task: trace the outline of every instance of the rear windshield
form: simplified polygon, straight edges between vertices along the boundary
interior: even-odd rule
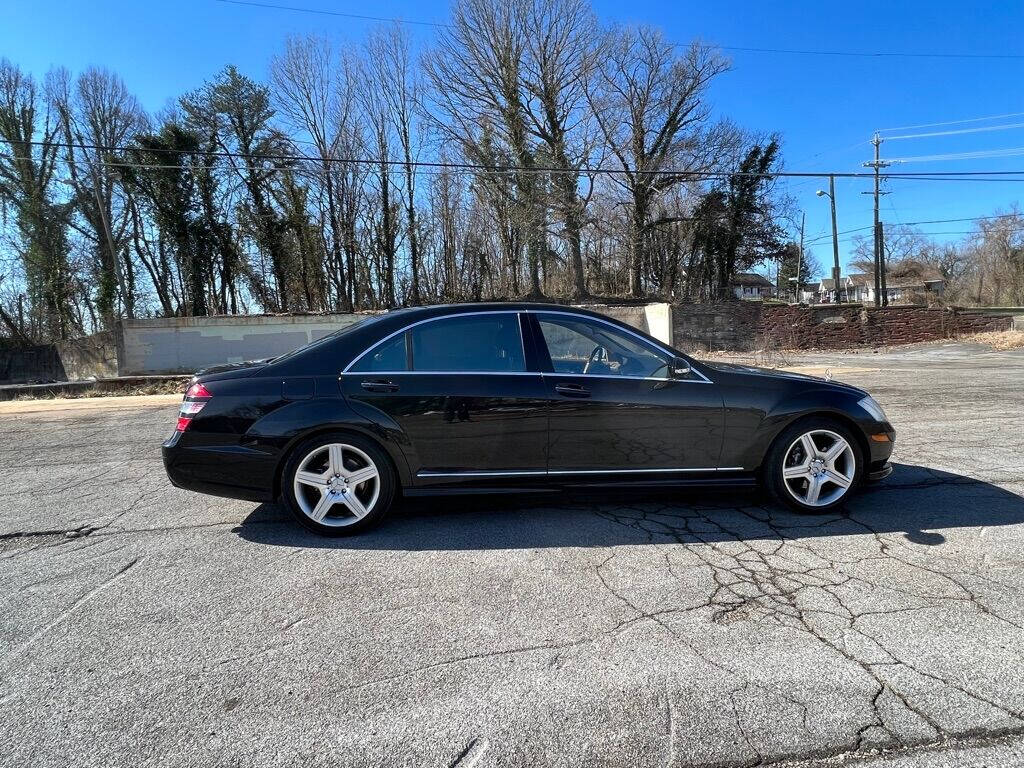
[[[382,318],[388,316],[384,313],[364,316],[354,322],[328,334],[305,345],[297,348],[277,357],[269,359],[267,363],[276,363],[287,360],[299,354],[318,347],[356,330],[365,327]]]

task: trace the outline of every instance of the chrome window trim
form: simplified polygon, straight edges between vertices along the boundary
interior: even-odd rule
[[[419,374],[432,375],[444,374],[449,375],[543,375],[566,376],[587,376],[592,378],[645,380],[656,381],[673,381],[684,383],[713,384],[711,380],[691,366],[691,373],[701,378],[697,379],[683,379],[651,377],[618,376],[594,374],[575,374],[552,372],[516,371],[353,371],[349,370],[369,353],[396,336],[422,324],[457,317],[500,314],[554,314],[600,323],[633,336],[641,343],[673,358],[677,355],[674,350],[644,337],[627,327],[622,327],[603,318],[562,310],[536,309],[511,309],[507,310],[487,310],[451,313],[415,321],[393,332],[364,350],[342,370],[340,374],[385,375]],[[519,326],[520,341],[525,364],[528,358],[525,348],[525,342],[521,320]]]
[[[630,375],[567,373],[556,372],[554,373],[541,373],[542,376],[572,377],[590,379],[631,380],[637,380],[663,382],[694,383],[713,383],[706,379],[700,380],[693,380],[657,377],[628,376]],[[691,369],[692,372],[701,375],[696,370]]]
[[[652,377],[647,377],[607,374],[589,374],[507,371],[374,371],[370,372],[356,371],[344,371],[339,375],[386,376],[411,375],[442,375],[459,376],[463,375],[482,376],[532,376],[547,377],[551,376],[596,379],[623,380],[635,380],[665,382],[694,383],[712,383],[708,381],[693,381],[681,379]]]
[[[409,371],[346,371],[341,371],[340,376],[351,375],[356,375],[372,377],[381,376],[417,375],[478,376],[543,376],[541,372],[525,371]]]
[[[417,471],[417,477],[429,478],[434,477],[461,477],[465,478],[480,477],[525,476],[576,475],[599,474],[673,473],[712,472],[745,471],[743,467],[707,467],[703,468],[606,469],[584,470],[518,470],[449,472],[426,470]]]
[[[393,332],[366,349],[350,362],[340,373],[345,374],[365,356],[394,337],[420,325],[445,319],[486,315],[513,314],[517,316],[517,324],[524,364],[526,364],[527,358],[521,322],[518,317],[522,310],[483,310],[476,312],[468,312],[452,313],[424,319],[411,323]],[[524,371],[512,371],[508,372],[498,371],[475,372],[469,371],[418,371],[414,370],[395,372],[363,371],[353,372],[368,375],[394,375],[398,373],[435,374],[485,373],[506,375],[511,374],[532,374],[536,372]]]

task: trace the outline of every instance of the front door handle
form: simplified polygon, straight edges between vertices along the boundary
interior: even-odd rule
[[[562,395],[570,397],[583,398],[590,397],[591,392],[579,384],[568,383],[570,384],[560,384],[555,386],[555,391]]]
[[[382,380],[364,380],[360,385],[364,390],[372,392],[395,392],[399,390],[399,386],[392,381]]]

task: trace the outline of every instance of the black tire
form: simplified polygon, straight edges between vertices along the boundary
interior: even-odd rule
[[[281,477],[281,498],[297,521],[307,529],[320,535],[333,537],[357,534],[378,525],[388,514],[395,498],[397,487],[396,473],[386,452],[374,441],[358,434],[338,432],[318,435],[299,444],[290,452]],[[350,471],[368,469],[367,458],[377,471],[376,488],[368,485],[369,481],[335,492],[324,519],[327,523],[316,521],[303,508],[303,501],[297,497],[295,477],[303,463],[309,459],[307,470],[323,460],[330,461],[330,448],[332,444],[343,446],[341,453],[342,461]],[[304,494],[305,507],[309,508],[325,493],[314,486],[306,487],[300,483],[300,493]],[[349,509],[347,493],[358,494],[356,499],[366,510],[365,515],[358,517]],[[330,477],[329,464],[325,469]]]
[[[829,512],[843,505],[861,484],[865,465],[862,449],[852,432],[843,424],[827,417],[812,417],[799,420],[785,429],[774,441],[765,458],[762,468],[762,482],[776,502],[797,512],[805,514],[820,514]],[[783,470],[789,453],[801,436],[815,431],[832,433],[843,438],[851,450],[849,455],[841,457],[844,463],[843,470],[838,477],[853,477],[844,491],[839,484],[827,481],[825,487],[832,493],[842,491],[833,501],[816,505],[805,503],[795,495],[803,489],[805,493],[808,486],[807,480],[794,479],[787,483],[783,476]],[[847,465],[851,455],[854,466],[851,474]],[[817,441],[827,441],[828,435],[816,435]]]

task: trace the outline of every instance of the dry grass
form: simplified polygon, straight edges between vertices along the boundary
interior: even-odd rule
[[[1024,330],[1012,330],[984,332],[962,337],[962,340],[980,343],[990,346],[994,349],[1000,351],[1020,348],[1024,348]]]
[[[118,386],[109,384],[103,387],[91,388],[82,391],[56,392],[43,390],[19,395],[14,399],[20,401],[50,399],[78,399],[111,397],[157,395],[184,394],[189,377],[182,377],[181,380],[170,380],[137,385],[128,385]]]

